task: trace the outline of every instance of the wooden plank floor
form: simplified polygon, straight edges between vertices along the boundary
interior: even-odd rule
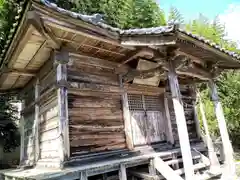
[[[127,168],[137,166],[143,164],[147,164],[150,158],[159,157],[164,158],[180,152],[180,148],[171,149],[167,150],[157,151],[157,148],[146,147],[142,148],[144,147],[136,149],[135,153],[131,153],[130,151],[128,155],[125,154],[121,156],[120,155],[94,161],[86,161],[84,164],[83,161],[77,161],[69,166],[63,169],[38,168],[30,169],[22,169],[6,170],[0,171],[0,175],[3,175],[9,179],[17,178],[18,180],[25,179],[37,180],[40,179],[42,180],[47,179],[70,180],[79,179],[79,175],[82,172],[86,172],[87,176],[92,176],[105,173],[119,170],[121,163]],[[198,149],[200,151],[205,150],[205,148],[202,142],[191,147]]]

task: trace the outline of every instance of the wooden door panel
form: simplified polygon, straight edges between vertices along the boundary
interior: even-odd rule
[[[154,143],[157,142],[164,141],[165,139],[164,132],[165,134],[165,128],[163,116],[161,112],[159,111],[148,111],[147,114],[147,122],[146,120],[147,128],[147,138],[148,144]]]
[[[146,129],[147,131],[146,125],[146,121],[145,112],[141,111],[132,111],[131,115],[131,119],[132,129],[133,139],[134,145],[143,145],[147,143],[146,134]]]

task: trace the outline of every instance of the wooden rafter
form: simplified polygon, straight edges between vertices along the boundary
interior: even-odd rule
[[[14,74],[24,76],[32,77],[36,76],[36,72],[34,71],[27,70],[23,69],[5,69],[1,72],[3,73],[10,74]]]
[[[27,19],[28,17],[28,22],[34,26],[40,34],[44,37],[52,44],[53,48],[58,49],[60,48],[61,44],[50,31],[46,31],[48,30],[44,27],[42,20],[41,20],[39,15],[34,11],[29,11],[28,14]]]

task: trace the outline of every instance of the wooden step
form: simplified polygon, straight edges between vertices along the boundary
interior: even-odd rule
[[[169,165],[176,164],[184,161],[183,160],[182,158],[177,158],[179,159],[174,159],[166,161],[165,162]],[[193,155],[193,160],[196,160],[201,158],[201,156],[199,155],[195,155],[194,157]]]
[[[195,164],[194,167],[194,171],[198,171],[199,170],[210,166],[210,164],[198,163],[199,164]],[[185,174],[184,173],[184,168],[179,169],[174,171],[179,175]]]

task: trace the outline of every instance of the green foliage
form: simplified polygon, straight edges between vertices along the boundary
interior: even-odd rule
[[[0,143],[5,146],[4,147],[5,152],[6,151],[10,151],[19,145],[19,141],[20,141],[19,135],[17,127],[15,123],[16,117],[12,116],[16,111],[16,110],[9,102],[11,97],[7,97],[3,96],[5,97],[0,97]],[[13,23],[15,23],[15,17],[18,13],[21,7],[20,2],[22,1],[12,0],[0,0],[0,53],[4,48],[5,43],[8,38],[10,31],[13,27]]]
[[[119,1],[113,0],[74,0],[70,1],[58,0],[54,0],[59,6],[79,13],[91,15],[95,13],[99,13],[104,15],[104,18],[109,25],[116,27],[123,28],[150,27],[154,27],[166,24],[165,16],[163,12],[159,7],[155,0],[117,0]]]
[[[168,19],[169,23],[171,21],[172,22],[182,24],[184,23],[184,19],[182,15],[176,7],[171,7],[169,12]]]
[[[128,28],[137,27],[141,28],[148,27],[154,27],[167,24],[166,23],[165,16],[164,12],[160,9],[157,3],[153,0],[133,0],[132,6],[133,12],[133,14],[129,23],[126,27]]]
[[[15,147],[19,146],[20,141],[20,137],[17,125],[16,126],[17,116],[17,109],[9,102],[11,102],[11,98],[9,97],[4,96],[0,97],[0,144],[3,145],[4,149],[4,151],[8,152],[13,150]]]
[[[237,140],[240,138],[240,134],[239,130],[240,126],[240,113],[239,109],[240,105],[240,98],[239,94],[240,90],[240,71],[233,72],[235,71],[227,71],[223,72],[217,80],[219,95],[221,99],[229,133],[232,140],[235,146],[239,146],[240,144]],[[220,22],[217,17],[212,23],[204,16],[200,15],[198,19],[192,20],[190,23],[186,25],[187,30],[193,33],[201,36],[215,43],[228,50],[233,51],[240,54],[240,49],[237,49],[237,45],[235,42],[225,39],[226,34],[225,33],[225,27]],[[219,136],[219,130],[217,122],[214,111],[214,108],[210,98],[209,90],[206,88],[201,91],[201,95],[202,95],[209,127],[211,134],[215,136]]]

